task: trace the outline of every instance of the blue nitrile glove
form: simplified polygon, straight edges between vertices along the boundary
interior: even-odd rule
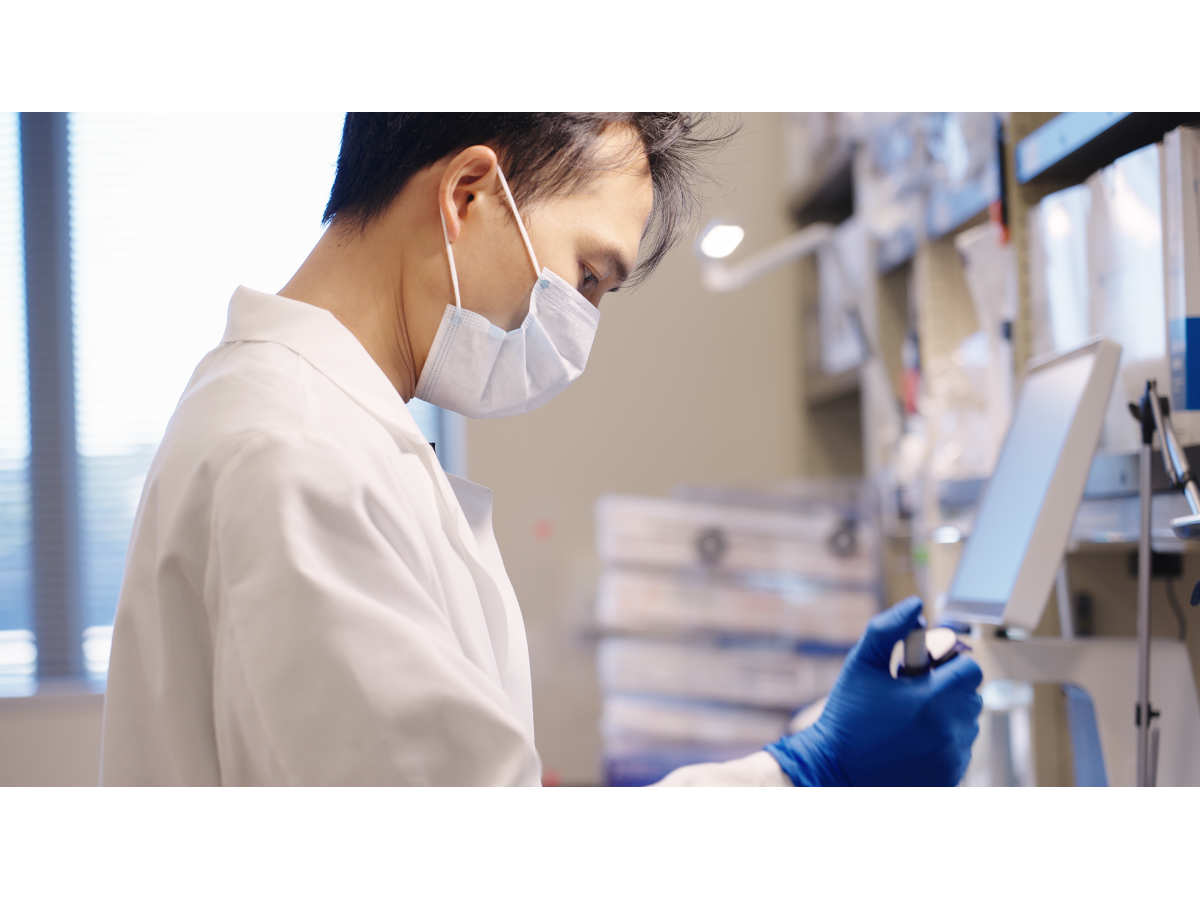
[[[957,785],[964,775],[979,728],[977,721],[983,701],[977,691],[983,676],[976,662],[962,655],[922,676],[892,678],[888,667],[894,644],[923,623],[920,598],[912,597],[873,618],[848,657],[818,721],[809,728],[765,747],[797,786]]]

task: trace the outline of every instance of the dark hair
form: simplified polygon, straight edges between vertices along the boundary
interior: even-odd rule
[[[737,129],[706,129],[706,114],[675,113],[347,113],[345,120],[335,179],[322,221],[363,229],[385,210],[414,174],[451,154],[474,145],[488,145],[497,153],[515,199],[522,208],[547,197],[579,191],[599,172],[629,163],[637,145],[621,159],[597,159],[597,140],[609,127],[624,126],[636,134],[647,159],[654,191],[652,211],[643,243],[645,249],[630,281],[634,284],[649,274],[684,232],[699,206],[698,183],[703,176],[702,155],[727,141]]]

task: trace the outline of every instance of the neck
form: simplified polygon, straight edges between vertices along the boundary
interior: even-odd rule
[[[402,204],[396,204],[361,233],[357,228],[339,228],[336,223],[328,228],[291,280],[279,291],[279,295],[328,310],[355,336],[405,401],[412,399],[444,306],[414,301],[429,292],[432,286],[421,283],[420,266],[408,264],[428,254],[417,245],[429,224],[410,221]],[[448,290],[448,285],[439,285],[442,291]]]

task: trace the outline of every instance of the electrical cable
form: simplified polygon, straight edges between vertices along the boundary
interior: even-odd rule
[[[1187,630],[1187,623],[1182,609],[1175,594],[1174,579],[1166,579],[1165,584],[1167,598],[1173,612],[1177,619],[1179,626],[1179,640],[1183,641],[1186,640]]]

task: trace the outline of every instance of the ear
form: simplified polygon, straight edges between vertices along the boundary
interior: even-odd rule
[[[463,150],[454,156],[447,165],[439,182],[437,199],[440,212],[444,218],[447,236],[451,243],[457,240],[466,219],[478,209],[477,201],[482,197],[494,197],[502,190],[499,182],[497,156],[491,148],[483,145],[474,145]]]

